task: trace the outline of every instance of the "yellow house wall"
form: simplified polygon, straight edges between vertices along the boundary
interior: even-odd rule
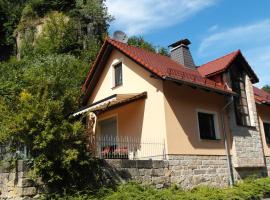
[[[262,105],[257,105],[257,110],[259,118],[259,122],[261,135],[263,145],[265,156],[270,156],[270,144],[269,146],[266,142],[264,129],[263,122],[265,122],[270,123],[270,106]]]
[[[216,94],[212,92],[208,92],[197,89],[193,89],[187,86],[182,85],[180,86],[174,83],[170,82],[164,82],[165,106],[166,126],[167,136],[168,154],[185,154],[208,155],[225,155],[224,140],[204,140],[200,139],[199,132],[197,117],[197,109],[206,111],[217,112],[219,132],[222,139],[223,135],[221,121],[221,111],[225,104],[225,97],[221,95]],[[228,135],[228,138],[231,138],[228,131],[227,120],[225,122]],[[231,147],[231,139],[229,139],[229,144]]]
[[[147,98],[142,100],[137,101],[101,114],[98,118],[100,120],[113,116],[117,116],[118,122],[118,135],[139,136],[143,139],[145,138],[150,139],[160,140],[164,141],[166,132],[165,123],[163,89],[163,85],[161,80],[150,77],[150,73],[137,64],[120,52],[114,49],[110,56],[99,80],[92,94],[88,103],[90,104],[114,94],[118,94],[141,93],[145,91],[147,92]],[[113,88],[113,65],[122,60],[123,84],[115,88]]]

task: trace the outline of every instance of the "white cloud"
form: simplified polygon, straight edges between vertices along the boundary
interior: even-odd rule
[[[219,27],[217,26],[219,25],[215,25],[211,26],[208,30],[210,32],[216,31]]]
[[[111,24],[114,29],[119,29],[125,31],[128,35],[141,34],[147,33],[148,31],[153,30],[159,29],[170,26],[183,21],[192,15],[205,8],[211,6],[218,0],[155,0],[107,0],[106,4],[108,8],[108,12],[116,19]]]
[[[198,48],[197,57],[211,59],[225,54],[229,52],[240,48],[249,63],[257,74],[260,80],[259,86],[262,86],[266,84],[270,84],[270,26],[270,19],[259,21],[259,22],[227,29],[221,32],[221,31],[210,34],[208,37],[204,38]]]

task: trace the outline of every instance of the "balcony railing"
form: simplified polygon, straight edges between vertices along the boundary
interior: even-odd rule
[[[150,159],[157,160],[166,159],[165,143],[164,140],[157,139],[143,138],[127,136],[97,136],[92,138],[90,143],[90,148],[93,154],[97,157],[103,159],[143,159],[141,160]]]

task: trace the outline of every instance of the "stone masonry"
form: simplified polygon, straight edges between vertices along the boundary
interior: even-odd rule
[[[190,188],[201,185],[207,185],[217,187],[225,187],[229,185],[229,180],[226,156],[220,156],[188,155],[170,155],[168,160],[122,160],[114,159],[105,160],[107,165],[114,169],[109,171],[112,173],[111,177],[118,177],[118,180],[127,181],[131,180],[146,185],[153,185],[159,188],[166,187],[170,185],[175,184],[183,188]],[[233,168],[233,176],[235,181],[238,181],[250,176],[263,177],[268,175],[270,171],[270,157],[266,158],[268,165],[268,174],[265,167],[237,168]],[[106,168],[103,169],[108,172]]]
[[[36,180],[35,182],[29,178],[28,179],[27,173],[29,168],[27,164],[23,161],[19,160],[14,168],[7,162],[1,164],[0,169],[0,199],[12,199],[16,200],[27,199],[38,199],[40,193],[43,192],[44,186],[44,185],[40,179]]]
[[[250,82],[249,78],[246,78],[246,91],[249,108],[250,117],[251,121],[251,127],[245,127],[236,125],[236,118],[234,108],[232,104],[228,110],[228,114],[230,129],[233,139],[233,166],[237,168],[243,168],[241,167],[248,168],[254,167],[256,168],[261,167],[265,167],[263,148],[262,146],[261,137],[259,130],[258,120],[257,113],[254,96],[252,83]]]
[[[114,168],[115,168],[114,172],[121,176],[122,180],[126,181],[129,180],[133,180],[140,183],[148,185],[154,185],[158,188],[166,187],[172,184],[175,184],[184,188],[191,188],[195,186],[202,185],[209,185],[217,187],[224,187],[228,185],[228,179],[227,162],[225,156],[198,156],[179,155],[175,156],[170,156],[170,160],[106,160],[107,163]]]

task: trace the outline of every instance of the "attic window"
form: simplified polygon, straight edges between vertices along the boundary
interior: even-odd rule
[[[122,62],[119,63],[115,65],[114,66],[114,87],[116,87],[122,85]]]

